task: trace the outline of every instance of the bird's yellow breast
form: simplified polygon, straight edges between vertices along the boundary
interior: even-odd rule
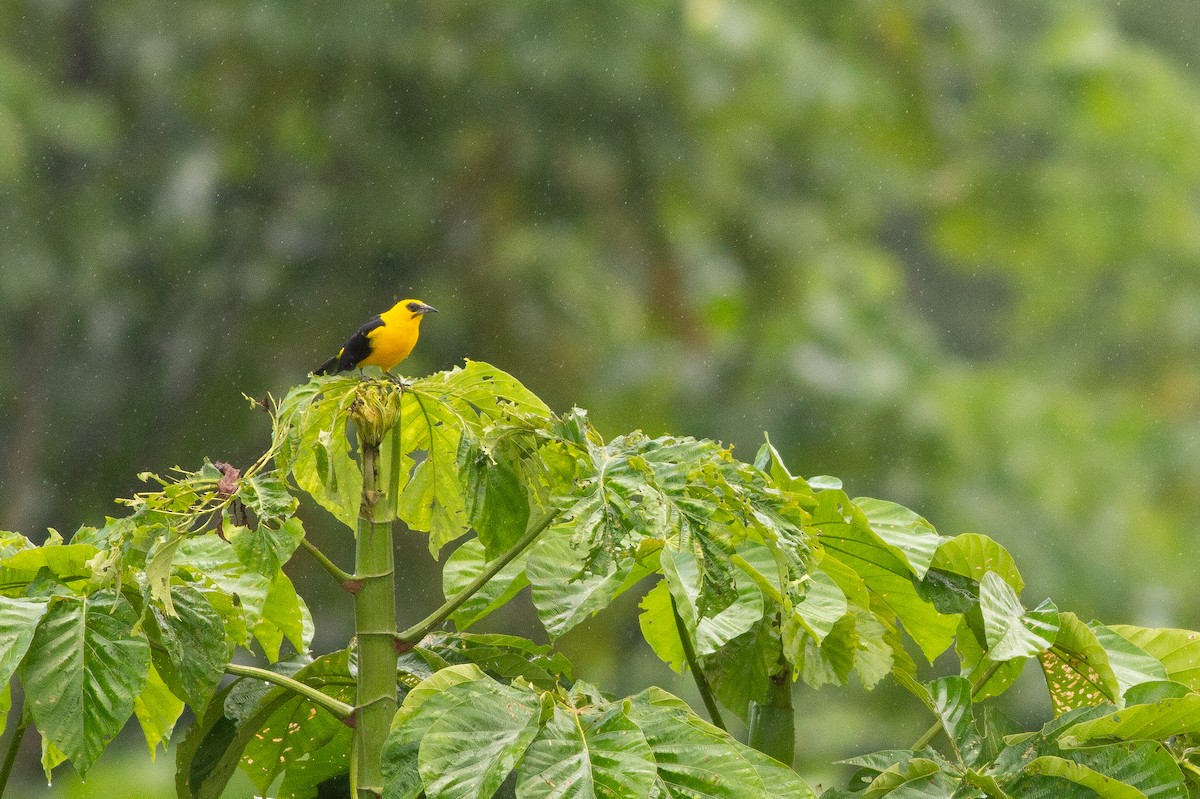
[[[380,316],[384,324],[367,334],[371,347],[370,354],[358,365],[363,366],[378,366],[385,370],[389,370],[407,357],[412,351],[418,340],[420,318],[398,305]]]

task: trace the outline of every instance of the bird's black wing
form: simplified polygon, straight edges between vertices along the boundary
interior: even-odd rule
[[[359,328],[349,339],[343,347],[339,355],[323,364],[313,373],[318,375],[351,370],[368,357],[372,351],[368,333],[384,324],[381,318],[378,314]]]

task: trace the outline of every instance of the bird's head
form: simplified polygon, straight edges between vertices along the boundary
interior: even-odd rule
[[[417,299],[405,299],[395,305],[397,310],[402,310],[410,314],[409,318],[418,322],[422,316],[428,313],[437,313],[437,309]]]

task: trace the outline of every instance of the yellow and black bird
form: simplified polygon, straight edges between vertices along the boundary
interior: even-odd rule
[[[407,299],[399,302],[387,311],[375,316],[359,328],[349,339],[336,355],[314,370],[313,375],[324,375],[369,366],[379,366],[386,372],[404,360],[412,351],[418,339],[421,319],[426,314],[438,310],[423,302],[415,299]]]

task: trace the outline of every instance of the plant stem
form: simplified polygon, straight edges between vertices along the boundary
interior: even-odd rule
[[[438,626],[541,535],[558,517],[560,511],[553,511],[528,529],[524,535],[508,550],[487,565],[483,571],[457,594],[424,619],[406,630],[395,634],[396,640],[408,644],[414,644]]]
[[[291,677],[256,667],[230,663],[225,668],[226,673],[238,676],[258,679],[287,688],[302,695],[340,719],[345,719],[353,715],[355,708]]]
[[[301,538],[300,545],[315,559],[322,568],[340,584],[345,584],[353,580],[354,576],[340,568],[318,548],[305,538]]]
[[[677,630],[679,635],[685,658],[706,708],[713,724],[723,730],[727,729],[724,723],[714,696],[699,663],[690,637],[685,624],[678,611],[675,599],[671,595],[671,607]]]
[[[358,661],[356,722],[352,766],[352,784],[360,799],[381,797],[384,789],[381,761],[382,749],[397,707],[396,688],[398,654],[392,643],[396,627],[395,585],[392,524],[376,521],[376,505],[381,497],[376,489],[377,481],[378,444],[362,442],[363,497],[357,533],[355,571],[362,586],[355,596],[355,617]]]
[[[748,745],[790,767],[794,759],[795,737],[791,670],[785,666],[782,671],[771,676],[763,703],[751,702],[749,713],[749,726]]]
[[[7,784],[27,726],[21,722],[12,732],[3,764],[0,768],[0,799],[4,796]]]

